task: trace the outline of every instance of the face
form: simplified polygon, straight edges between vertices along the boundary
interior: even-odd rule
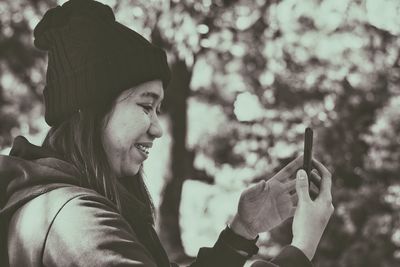
[[[115,101],[113,109],[105,116],[102,137],[102,141],[109,161],[113,170],[118,177],[127,176],[132,176],[137,174],[143,162],[147,157],[154,140],[162,136],[162,130],[160,126],[158,117],[161,103],[164,96],[161,80],[147,82],[122,92]]]

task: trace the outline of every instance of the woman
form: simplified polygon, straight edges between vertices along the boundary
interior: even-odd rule
[[[9,156],[0,156],[1,204],[2,266],[111,266],[178,266],[170,262],[154,230],[154,208],[142,177],[142,163],[147,157],[154,140],[162,136],[158,114],[170,76],[165,54],[162,50],[152,45],[137,33],[116,22],[112,10],[107,6],[91,0],[73,0],[48,11],[35,29],[35,47],[49,52],[47,82],[44,92],[46,122],[52,127],[41,147],[32,145],[23,137],[16,138]],[[255,244],[259,233],[270,230],[288,218],[294,215],[292,244],[284,249],[271,263],[258,262],[256,266],[309,266],[325,227],[333,211],[331,200],[331,180],[329,171],[318,161],[312,161],[316,170],[310,178],[321,184],[319,195],[313,202],[309,196],[307,175],[300,169],[302,161],[300,156],[266,182],[262,181],[244,191],[241,196],[236,216],[222,232],[212,248],[201,248],[196,259],[190,266],[243,266],[246,260],[258,252],[258,248]],[[8,241],[5,247],[3,239]]]

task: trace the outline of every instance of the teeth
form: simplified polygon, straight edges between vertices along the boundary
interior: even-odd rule
[[[147,154],[149,154],[149,148],[139,144],[135,146],[138,148],[143,152]]]

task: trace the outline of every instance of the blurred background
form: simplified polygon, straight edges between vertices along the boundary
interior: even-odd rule
[[[156,142],[145,165],[146,181],[158,211],[158,231],[171,259],[183,264],[189,262],[201,246],[212,246],[223,228],[235,212],[241,191],[252,183],[268,178],[302,152],[304,128],[310,125],[314,130],[314,155],[332,170],[334,181],[333,193],[335,212],[327,228],[313,262],[319,267],[400,266],[400,4],[398,0],[177,0],[132,0],[110,1],[100,0],[113,8],[118,21],[130,27],[167,51],[173,78],[164,102],[163,124],[164,136]],[[47,56],[33,47],[33,29],[47,10],[66,1],[44,0],[1,0],[0,6],[0,154],[8,154],[14,137],[22,135],[35,144],[40,145],[48,128],[43,117],[42,92],[45,82]],[[270,232],[261,234],[259,241],[260,251],[256,258],[270,259],[292,240],[290,221]]]

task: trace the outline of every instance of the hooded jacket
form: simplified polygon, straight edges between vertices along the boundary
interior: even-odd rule
[[[78,172],[74,167],[52,151],[29,143],[25,138],[20,136],[15,139],[9,156],[0,156],[0,266],[22,266],[26,267],[53,266],[141,266],[156,267],[179,266],[174,263],[170,263],[167,255],[152,225],[147,218],[149,214],[143,203],[119,185],[122,195],[122,212],[120,213],[115,204],[93,190],[80,186]],[[191,267],[236,267],[243,266],[247,259],[233,249],[223,234],[224,230],[212,248],[201,248]],[[288,245],[272,262],[258,262],[254,266],[308,267],[312,264],[299,249]]]

